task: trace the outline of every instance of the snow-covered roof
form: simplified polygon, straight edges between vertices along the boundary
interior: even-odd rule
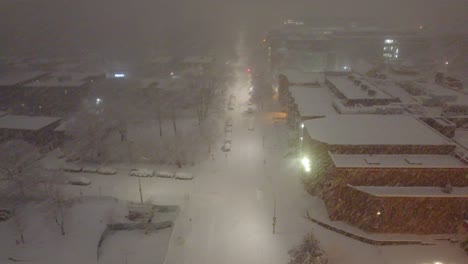
[[[150,63],[159,64],[166,64],[172,61],[174,58],[170,56],[161,56],[159,57],[154,57],[150,59]]]
[[[214,58],[210,56],[187,56],[189,57],[185,57],[182,61],[183,63],[200,64],[208,64],[214,62]]]
[[[378,99],[393,99],[390,95],[383,92],[374,85],[365,79],[359,79],[362,85],[367,85],[368,89],[361,88],[361,85],[357,85],[350,79],[346,76],[328,76],[327,80],[334,85],[336,89],[348,99],[352,100],[363,99],[373,100]],[[369,89],[373,90],[376,93],[373,95],[369,95],[368,90]]]
[[[382,197],[428,197],[451,198],[459,197],[464,198],[468,198],[468,187],[451,187],[451,192],[444,192],[442,187],[418,186],[405,187],[395,186],[353,186],[348,184],[348,187],[352,188],[359,191],[369,194],[373,196]]]
[[[289,69],[279,70],[279,73],[285,75],[290,83],[298,84],[317,83],[323,80],[323,73],[313,72],[307,72],[300,70],[293,69],[287,68]]]
[[[451,155],[437,155],[415,154],[396,154],[392,155],[382,154],[375,155],[361,154],[339,154],[329,153],[330,156],[334,163],[335,167],[340,168],[467,168],[466,165]]]
[[[181,78],[180,79],[166,78],[141,78],[143,79],[139,79],[141,85],[139,86],[142,88],[149,88],[155,84],[158,89],[167,90],[179,90],[184,89],[188,87],[188,84],[186,80]]]
[[[38,71],[9,71],[0,74],[0,86],[12,86],[23,83],[24,82],[30,81],[36,78],[38,78],[46,74],[46,72]]]
[[[24,85],[26,87],[80,87],[86,84],[88,82],[84,79],[90,76],[82,73],[72,73],[66,72],[68,73],[54,73],[50,75],[39,78]]]
[[[0,117],[0,129],[4,129],[27,130],[38,130],[43,128],[51,124],[61,120],[61,118],[57,117],[35,116],[10,115],[9,115],[5,115]]]
[[[391,96],[383,92],[374,85],[365,79],[359,79],[363,85],[367,85],[368,89],[363,89],[346,76],[328,76],[327,80],[334,85],[336,89],[348,99],[352,100],[361,99],[373,100],[378,99],[392,99]],[[369,89],[373,90],[376,93],[373,95],[369,95],[368,90]]]
[[[326,143],[333,145],[454,145],[449,140],[414,117],[410,116],[394,115],[335,115],[323,118],[304,121],[305,127],[311,138]]]
[[[334,98],[333,94],[329,89],[325,88],[316,88],[300,86],[290,86],[289,89],[291,95],[298,107],[299,112],[302,117],[315,116],[325,116],[337,113],[332,104]]]

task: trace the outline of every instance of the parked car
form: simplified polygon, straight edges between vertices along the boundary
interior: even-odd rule
[[[141,177],[153,177],[154,175],[154,171],[149,169],[131,169],[129,174],[130,176]]]
[[[98,174],[109,175],[113,175],[117,173],[117,169],[110,167],[100,167],[102,168],[98,168],[97,172]]]
[[[82,168],[82,172],[91,173],[97,173],[98,169],[95,167],[90,166],[86,166]]]
[[[185,172],[181,172],[179,171],[175,173],[175,177],[176,179],[187,180],[192,180],[193,178],[193,174],[191,173]]]
[[[86,186],[91,184],[91,180],[87,178],[83,177],[78,177],[80,178],[74,178],[67,181],[68,184],[73,185]]]
[[[231,143],[230,141],[226,141],[223,145],[221,149],[222,151],[227,152],[231,150]]]
[[[72,172],[77,173],[82,171],[82,167],[78,165],[74,164],[65,164],[63,168],[62,167],[63,171],[68,172]]]
[[[155,174],[157,177],[166,178],[173,178],[175,174],[173,171],[170,171],[162,170],[160,171],[156,171]]]
[[[254,130],[255,126],[255,121],[252,117],[250,120],[249,118],[248,130]]]

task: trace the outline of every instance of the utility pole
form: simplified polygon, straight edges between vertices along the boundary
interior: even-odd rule
[[[141,205],[143,203],[143,199],[142,190],[140,177],[138,177],[139,190],[140,196],[140,201]]]
[[[273,229],[272,233],[275,234],[276,222],[276,198],[274,194],[273,200],[274,198],[273,215],[273,220],[272,225]]]

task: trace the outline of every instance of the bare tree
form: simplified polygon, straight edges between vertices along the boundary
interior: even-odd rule
[[[210,115],[210,116],[202,121],[200,125],[200,134],[202,138],[202,143],[207,145],[208,149],[208,154],[211,154],[212,145],[215,144],[218,138],[221,134],[222,125],[222,121],[214,115]]]
[[[25,243],[25,237],[24,233],[26,228],[26,220],[23,214],[24,214],[22,208],[16,208],[15,211],[13,218],[15,225],[15,227],[19,237],[19,243],[20,241],[22,245],[23,244]]]
[[[55,185],[51,185],[51,188],[49,188],[49,207],[52,214],[52,216],[55,222],[60,228],[61,234],[65,236],[65,214],[66,206],[67,200],[66,202],[65,196],[61,189]]]
[[[7,181],[13,183],[18,188],[20,193],[23,198],[27,196],[27,190],[36,186],[41,181],[42,171],[41,167],[38,161],[40,157],[40,155],[36,147],[22,140],[13,140],[5,142],[0,145],[0,181]]]
[[[103,152],[105,140],[110,133],[116,129],[116,124],[103,119],[104,118],[98,114],[82,108],[67,125],[66,129],[66,133],[71,137],[71,141],[65,147],[66,151],[78,156],[81,159],[86,159],[96,161],[101,161]]]

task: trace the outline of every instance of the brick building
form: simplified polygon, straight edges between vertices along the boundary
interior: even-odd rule
[[[452,155],[456,145],[441,134],[416,118],[409,116],[349,115],[337,115],[324,118],[304,121],[302,154],[311,160],[311,171],[308,177],[309,182],[321,186],[320,190],[331,219],[344,221],[370,232],[392,232],[425,234],[440,233],[454,233],[468,211],[468,190],[467,165]]]

